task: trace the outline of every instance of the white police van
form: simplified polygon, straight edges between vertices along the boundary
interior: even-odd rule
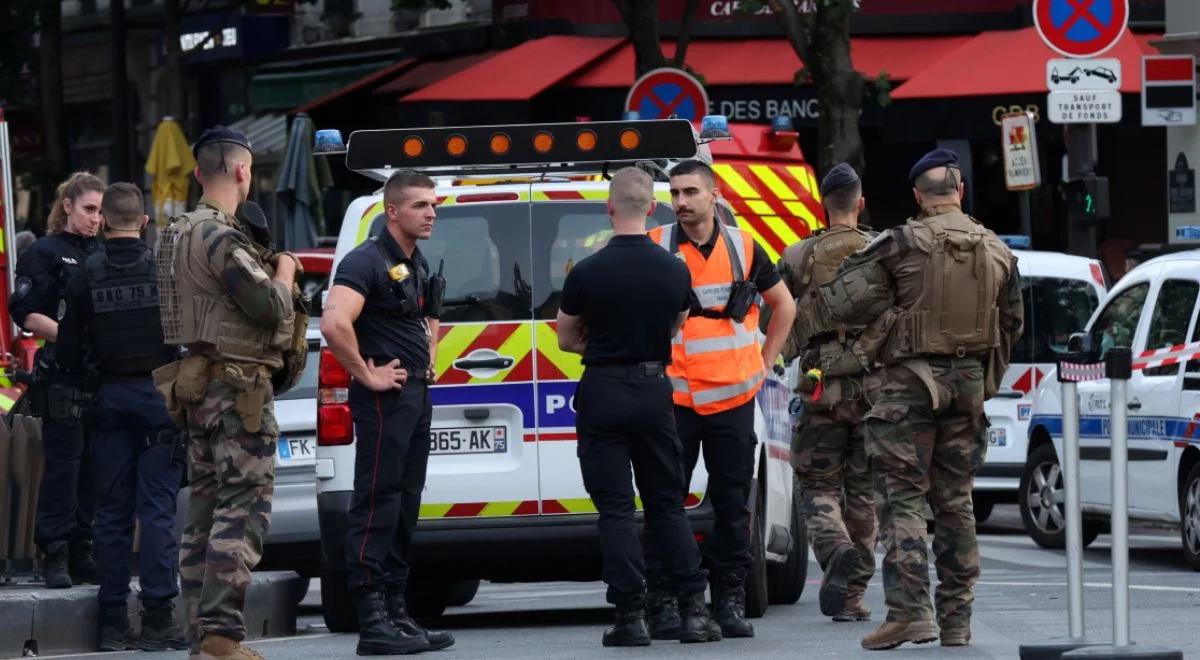
[[[1180,526],[1183,552],[1191,566],[1200,571],[1200,432],[1200,360],[1135,370],[1127,386],[1129,519]],[[1135,356],[1142,352],[1200,341],[1197,311],[1200,307],[1200,251],[1189,251],[1152,259],[1124,276],[1107,295],[1077,341],[1093,360],[1100,360],[1112,346],[1130,346]],[[1083,540],[1086,546],[1101,532],[1111,514],[1110,436],[1110,382],[1103,379],[1079,383],[1080,482],[1083,507]],[[1053,374],[1036,391],[1029,441],[1056,457],[1062,455],[1062,419],[1061,388]],[[1046,517],[1062,522],[1063,510],[1062,477],[1058,471],[1044,472],[1036,484]]]
[[[1106,280],[1100,263],[1093,259],[1059,253],[1018,249],[1030,245],[1025,236],[1002,236],[1018,259],[1024,305],[1024,331],[1013,351],[1010,364],[997,395],[984,405],[990,423],[986,460],[976,476],[973,498],[977,522],[986,520],[996,503],[1020,503],[1026,525],[1033,525],[1034,533],[1049,537],[1063,532],[1052,520],[1046,521],[1044,533],[1038,531],[1037,498],[1027,499],[1025,485],[1035,470],[1050,470],[1054,459],[1043,451],[1030,461],[1038,446],[1027,442],[1034,391],[1053,369],[1056,355],[1064,350],[1071,334],[1080,331],[1105,294]],[[1035,506],[1032,514],[1027,504]]]
[[[603,246],[611,231],[606,211],[607,183],[595,175],[640,162],[660,174],[655,193],[660,202],[649,224],[674,222],[664,172],[676,161],[705,153],[688,121],[667,120],[369,131],[353,132],[345,153],[348,168],[384,181],[393,168],[409,168],[448,178],[438,180],[438,215],[432,237],[420,246],[431,265],[444,261],[447,287],[435,365],[433,428],[428,476],[412,553],[411,607],[418,614],[439,615],[462,583],[482,579],[497,581],[599,580],[601,565],[596,510],[584,489],[577,457],[573,395],[583,369],[578,356],[559,351],[554,324],[564,280],[571,266]],[[755,427],[758,443],[751,501],[754,566],[748,583],[747,614],[760,617],[770,603],[795,603],[803,590],[807,565],[807,544],[790,467],[790,389],[781,377],[772,377],[758,394]],[[318,510],[325,566],[322,578],[323,613],[331,631],[348,631],[358,625],[346,589],[344,554],[346,515],[353,486],[355,452],[352,423],[346,399],[349,377],[326,348],[321,355],[316,469]],[[382,190],[354,201],[346,211],[335,254],[335,268],[346,253],[385,226]],[[713,515],[706,493],[706,474],[702,464],[695,470],[685,505],[701,545],[712,533]]]

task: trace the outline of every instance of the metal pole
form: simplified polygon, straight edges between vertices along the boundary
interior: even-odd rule
[[[7,291],[12,292],[14,284],[16,257],[16,241],[14,197],[13,190],[13,175],[11,157],[12,153],[8,125],[0,110],[0,184],[3,188],[0,200],[3,204],[4,217],[3,238],[6,250],[6,271]]]
[[[1068,180],[1074,180],[1093,174],[1097,156],[1096,124],[1069,124],[1064,127],[1068,154]],[[1068,253],[1089,257],[1096,257],[1096,227],[1090,223],[1082,223],[1072,218],[1068,230]]]
[[[1066,528],[1066,547],[1069,621],[1069,635],[1071,639],[1081,639],[1084,634],[1083,590],[1082,563],[1081,499],[1079,481],[1079,417],[1077,383],[1064,380],[1061,384],[1062,399],[1064,452],[1062,463],[1065,495],[1064,512]]]
[[[1023,191],[1019,193],[1020,202],[1021,228],[1022,234],[1028,237],[1032,240],[1032,217],[1030,195],[1030,191]]]
[[[1126,647],[1130,644],[1129,627],[1128,570],[1128,493],[1127,472],[1128,450],[1127,427],[1127,386],[1131,371],[1131,352],[1127,349],[1113,349],[1108,356],[1107,369],[1111,387],[1110,407],[1111,411],[1111,461],[1112,503],[1111,525],[1112,547],[1111,551],[1114,646],[1118,648]]]

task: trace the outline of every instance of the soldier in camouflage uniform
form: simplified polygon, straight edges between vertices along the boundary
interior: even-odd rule
[[[878,379],[866,375],[866,360],[851,359],[861,328],[841,326],[812,327],[809,316],[800,313],[783,352],[786,361],[801,357],[801,372],[812,373],[816,378],[801,377],[799,395],[806,403],[793,437],[793,463],[803,494],[802,506],[813,551],[825,571],[819,595],[821,612],[837,621],[869,621],[871,611],[862,603],[865,589],[874,572],[874,548],[876,540],[874,492],[863,441],[862,420],[878,392]],[[802,309],[820,285],[832,280],[841,261],[868,244],[873,235],[858,227],[858,217],[865,205],[859,177],[847,163],[840,163],[825,176],[819,189],[829,218],[829,227],[786,249],[778,265],[784,281]]]
[[[188,357],[155,371],[155,381],[178,425],[186,431],[188,474],[191,490],[180,554],[180,575],[191,653],[202,658],[259,658],[259,654],[240,644],[246,633],[242,613],[251,570],[259,561],[269,525],[278,426],[273,412],[272,374],[283,367],[281,354],[292,338],[294,315],[292,288],[299,266],[294,256],[282,252],[271,264],[264,264],[234,213],[249,193],[252,154],[245,135],[218,126],[205,132],[193,147],[198,164],[195,174],[204,192],[196,210],[176,218],[160,237],[156,256],[165,342],[187,347]]]
[[[961,211],[963,185],[955,153],[940,148],[922,158],[909,173],[921,214],[904,225],[884,233],[845,265],[835,280],[821,288],[819,313],[846,323],[881,322],[889,329],[879,359],[884,365],[882,390],[865,419],[867,454],[882,490],[881,535],[886,552],[883,567],[887,622],[861,641],[865,649],[889,649],[906,642],[923,643],[940,639],[945,647],[969,644],[973,588],[980,571],[971,496],[974,477],[985,453],[983,402],[996,391],[1024,322],[1016,259],[995,234]],[[936,592],[936,613],[930,602],[924,507],[928,496],[935,517],[934,558],[940,582]]]

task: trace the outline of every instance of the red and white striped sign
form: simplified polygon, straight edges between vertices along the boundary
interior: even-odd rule
[[[1085,364],[1063,363],[1059,363],[1059,372],[1060,380],[1075,382],[1098,380],[1105,378],[1106,372],[1104,363]]]
[[[1172,126],[1195,125],[1197,121],[1196,96],[1196,70],[1195,57],[1191,55],[1172,55],[1168,56],[1144,56],[1143,63],[1142,126]]]
[[[1200,342],[1178,345],[1143,352],[1135,357],[1132,366],[1133,370],[1138,370],[1181,363],[1200,358]]]

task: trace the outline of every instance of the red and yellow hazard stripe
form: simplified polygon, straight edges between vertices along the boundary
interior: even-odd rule
[[[590,498],[561,498],[557,499],[487,502],[436,503],[422,503],[418,518],[427,519],[500,517],[597,513],[597,509]],[[685,508],[689,509],[697,507],[703,502],[704,493],[688,493],[685,502]],[[643,510],[641,497],[634,497],[637,510]]]
[[[723,198],[730,203],[739,226],[753,235],[774,262],[785,248],[824,225],[818,185],[811,165],[719,163],[713,166]]]
[[[564,352],[558,347],[555,323],[548,321],[533,322],[475,323],[446,324],[439,328],[439,339],[435,363],[436,385],[492,384],[506,382],[530,382],[536,379],[543,382],[550,381],[577,380],[582,376],[581,356]],[[514,365],[488,378],[473,377],[466,371],[452,368],[454,361],[484,350],[514,359]]]

